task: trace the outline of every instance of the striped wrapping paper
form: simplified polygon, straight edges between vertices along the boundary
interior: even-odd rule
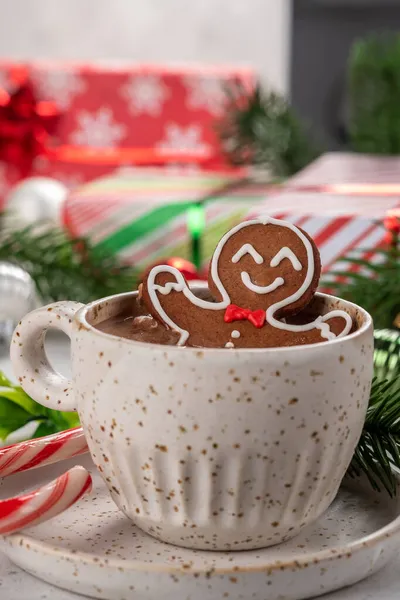
[[[400,186],[395,183],[400,180],[400,159],[374,158],[350,154],[328,153],[288,181],[284,188],[244,183],[243,173],[218,173],[168,172],[155,169],[130,169],[118,175],[97,180],[82,187],[70,196],[65,207],[65,223],[71,234],[88,236],[98,246],[118,255],[127,262],[142,268],[164,257],[175,256],[191,259],[190,237],[187,226],[188,209],[195,201],[203,200],[206,226],[202,238],[202,259],[204,264],[208,262],[220,237],[234,225],[242,220],[267,214],[280,217],[298,224],[314,237],[320,249],[324,271],[350,268],[347,264],[338,262],[341,256],[356,248],[366,248],[364,256],[373,261],[380,259],[372,250],[382,244],[385,233],[380,222],[389,209],[399,205]],[[330,185],[346,184],[354,187],[344,193],[321,185],[324,180]],[[383,186],[383,193],[376,193],[378,185]]]
[[[205,229],[202,237],[202,253],[203,263],[208,261],[218,240],[229,229],[242,220],[257,203],[264,199],[269,187],[251,184],[234,187],[243,180],[243,173],[208,174],[180,172],[176,174],[155,169],[130,169],[124,174],[97,180],[80,188],[69,196],[64,209],[64,223],[73,236],[88,236],[95,245],[118,255],[126,262],[142,268],[161,258],[175,255],[191,260],[191,247],[188,229],[188,209],[201,200],[204,204]]]
[[[378,262],[382,256],[373,251],[384,245],[385,231],[382,222],[387,210],[398,205],[398,199],[367,196],[336,195],[320,193],[284,192],[267,199],[248,214],[245,218],[256,218],[264,215],[268,215],[286,220],[304,229],[315,241],[320,251],[323,272],[345,271],[349,269],[359,269],[346,262],[340,261],[341,257],[357,249],[362,250],[360,257],[367,259],[371,262]],[[275,210],[278,205],[280,210]]]

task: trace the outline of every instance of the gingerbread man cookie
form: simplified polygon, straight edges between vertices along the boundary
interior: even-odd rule
[[[143,298],[152,316],[180,334],[179,345],[202,347],[273,347],[299,345],[321,342],[346,335],[352,329],[352,319],[346,312],[339,310],[332,311],[304,324],[287,323],[287,319],[303,310],[312,300],[319,281],[321,267],[318,249],[312,240],[304,231],[288,222],[266,217],[262,219],[244,222],[227,232],[216,247],[210,266],[209,275],[210,298],[206,299],[193,294],[181,273],[173,267],[158,265],[151,270],[143,284]]]

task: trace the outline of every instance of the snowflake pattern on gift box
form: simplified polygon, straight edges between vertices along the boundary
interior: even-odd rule
[[[78,128],[70,135],[71,142],[79,146],[87,146],[97,148],[113,148],[117,147],[126,134],[126,127],[122,124],[115,121],[113,113],[111,109],[106,107],[102,107],[96,112],[90,112],[83,110],[76,115],[76,120],[78,124]]]
[[[209,145],[202,141],[201,136],[201,130],[200,126],[194,124],[186,126],[182,126],[176,123],[171,122],[166,124],[163,139],[157,143],[157,148],[165,153],[172,152],[179,154],[183,154],[187,153],[196,154],[203,156],[209,152]]]
[[[61,110],[67,110],[76,96],[87,89],[83,79],[76,73],[67,70],[57,71],[49,70],[51,71],[37,71],[32,74],[35,84],[39,93],[42,98],[55,102]]]
[[[220,116],[223,112],[224,107],[227,100],[227,95],[224,86],[224,81],[217,77],[209,76],[187,76],[184,80],[186,91],[186,103],[188,108],[193,109],[204,109],[214,116]]]
[[[140,75],[132,76],[128,81],[121,89],[121,96],[127,100],[130,112],[134,114],[147,114],[155,117],[161,114],[164,104],[169,95],[169,90],[163,82],[160,76],[148,74],[150,75]]]

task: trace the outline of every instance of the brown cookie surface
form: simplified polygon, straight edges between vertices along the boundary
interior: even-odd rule
[[[313,240],[302,230],[282,221],[278,224],[274,219],[272,223],[256,223],[228,233],[216,261],[214,255],[210,268],[208,281],[210,290],[215,298],[222,298],[218,286],[219,280],[228,294],[232,303],[255,310],[260,309],[266,310],[271,306],[291,296],[300,289],[308,276],[310,281],[306,288],[297,300],[280,309],[276,316],[287,316],[300,311],[310,302],[317,288],[321,272],[321,265],[319,252]],[[277,288],[271,290],[276,282]]]

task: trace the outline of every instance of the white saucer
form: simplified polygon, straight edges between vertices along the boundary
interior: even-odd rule
[[[400,535],[400,499],[391,500],[385,493],[374,495],[364,483],[350,481],[349,486],[342,488],[337,499],[319,521],[285,544],[262,550],[231,553],[192,551],[161,543],[141,532],[117,510],[95,470],[88,455],[48,467],[12,476],[0,482],[0,497],[10,496],[50,480],[74,464],[82,464],[94,473],[94,491],[66,512],[50,521],[0,540],[0,547],[15,564],[45,581],[74,592],[108,600],[157,600],[220,600],[301,600],[355,583],[382,567],[398,551]]]

